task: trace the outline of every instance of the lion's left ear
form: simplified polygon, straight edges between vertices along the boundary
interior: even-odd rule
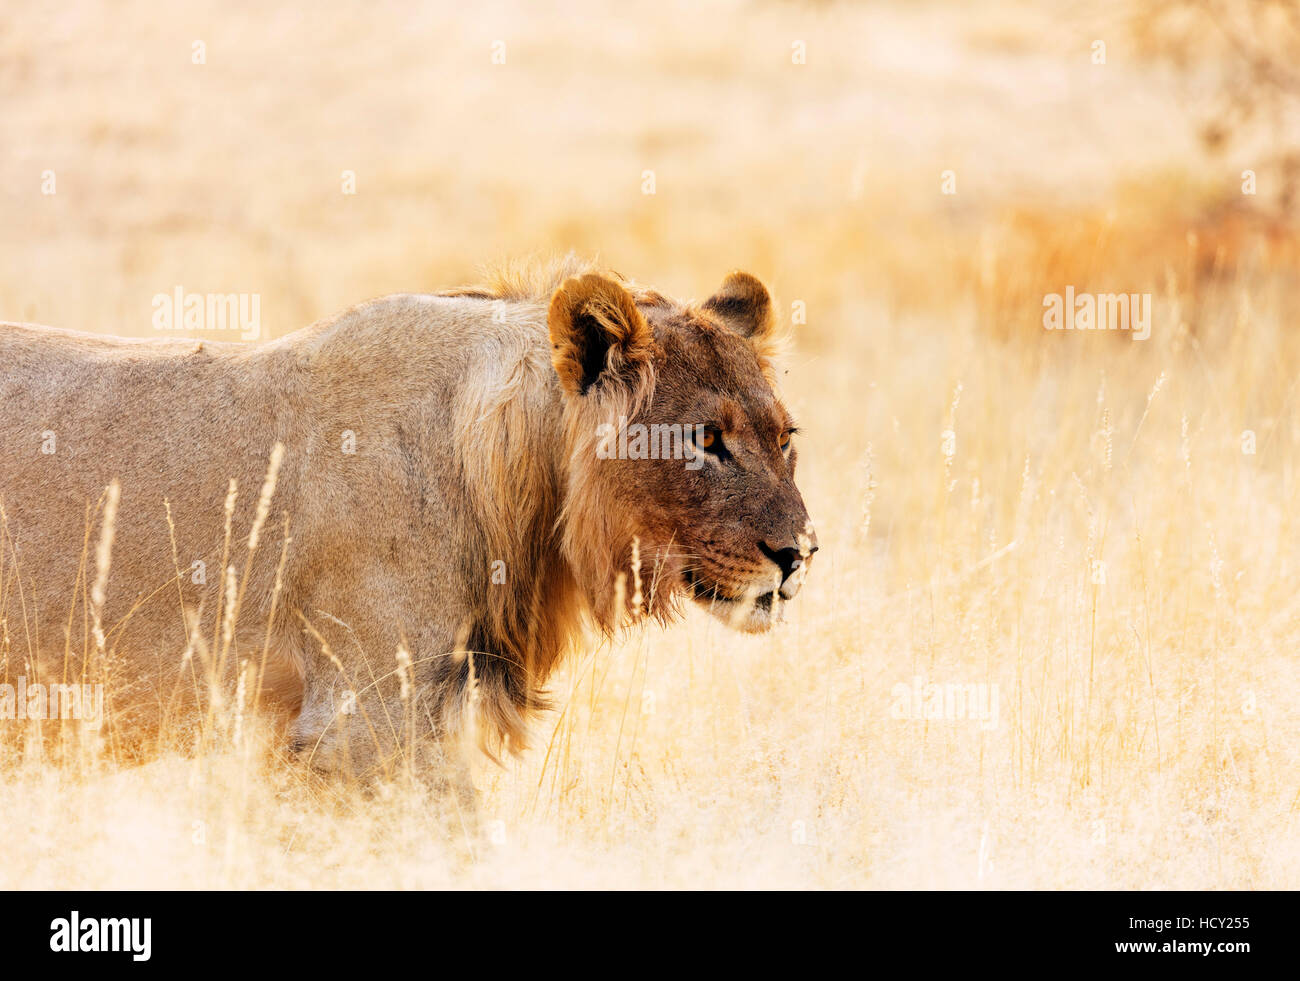
[[[738,334],[760,344],[773,333],[775,324],[770,294],[766,288],[755,276],[737,270],[727,276],[717,293],[703,303],[703,308]]]

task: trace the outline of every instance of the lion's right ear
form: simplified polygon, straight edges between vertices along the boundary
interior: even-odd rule
[[[762,282],[750,274],[740,271],[735,271],[728,275],[717,293],[703,303],[703,308],[742,336],[747,338],[760,346],[774,333],[775,323],[770,294]]]
[[[594,386],[622,383],[634,388],[638,376],[649,362],[653,345],[653,333],[628,291],[619,283],[598,274],[590,273],[567,281],[553,294],[548,315],[553,365],[564,389],[572,395],[584,395]]]

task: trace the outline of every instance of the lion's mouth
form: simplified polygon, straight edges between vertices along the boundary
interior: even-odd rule
[[[772,590],[755,596],[730,594],[720,585],[704,581],[699,575],[687,568],[683,573],[683,579],[695,598],[707,602],[721,602],[728,603],[751,602],[755,605],[770,608],[775,594]]]
[[[773,620],[773,614],[779,607],[777,592],[771,590],[761,593],[734,594],[727,591],[719,584],[706,581],[689,568],[682,572],[683,581],[692,598],[720,619],[747,631],[766,629]]]

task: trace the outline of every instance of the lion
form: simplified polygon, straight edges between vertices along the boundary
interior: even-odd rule
[[[691,600],[743,631],[766,631],[798,591],[819,545],[795,479],[797,427],[777,393],[773,358],[780,342],[771,297],[758,278],[736,271],[703,303],[680,302],[572,257],[524,269],[506,269],[484,286],[380,298],[265,344],[115,338],[17,323],[0,329],[0,603],[11,641],[4,673],[113,680],[106,715],[111,725],[154,724],[234,692],[282,718],[286,749],[322,769],[390,767],[422,737],[442,745],[465,728],[472,704],[484,750],[492,755],[525,747],[530,716],[546,706],[545,680],[585,639],[644,619],[671,620]],[[640,426],[681,437],[661,454],[610,437]]]

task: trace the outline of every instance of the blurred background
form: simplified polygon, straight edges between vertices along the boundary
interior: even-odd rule
[[[556,682],[567,711],[540,724],[538,749],[478,778],[502,840],[468,880],[438,866],[411,810],[362,806],[312,818],[313,797],[293,784],[185,783],[174,761],[77,786],[92,853],[13,866],[12,881],[124,885],[387,884],[443,884],[934,886],[1295,886],[1300,608],[1295,598],[1300,284],[1300,9],[1284,2],[1062,2],[378,3],[7,3],[0,13],[0,318],[147,337],[155,293],[260,293],[264,336],[279,336],[375,295],[458,286],[498,259],[572,249],[676,297],[707,297],[732,267],[763,277],[796,335],[784,386],[801,427],[800,478],[824,548],[785,631],[740,639],[693,615],[675,631],[605,646]],[[1068,288],[1153,295],[1152,336],[1043,330],[1043,297]],[[1002,717],[994,729],[893,717],[891,690],[914,679],[999,685]],[[0,821],[21,840],[65,804],[32,795]],[[226,848],[197,854],[185,837],[197,813]]]
[[[7,317],[132,334],[149,332],[150,297],[181,282],[190,291],[259,292],[273,332],[282,334],[379,292],[434,289],[471,278],[485,261],[548,249],[597,253],[625,273],[685,295],[709,290],[728,266],[747,266],[809,304],[809,333],[819,341],[862,328],[865,317],[830,316],[845,304],[950,312],[954,295],[991,302],[989,278],[1055,262],[1080,280],[1101,251],[1142,265],[1236,263],[1256,236],[1267,246],[1290,245],[1297,183],[1295,10],[1277,3],[1002,3],[974,6],[955,3],[632,3],[610,12],[595,4],[332,3],[326,8],[221,3],[7,4],[0,22],[5,260],[0,296]],[[1240,193],[1244,169],[1258,174],[1258,195]],[[943,172],[953,172],[955,193],[940,192]],[[643,193],[644,172],[654,172],[654,194]],[[996,328],[1015,330],[998,308]]]

